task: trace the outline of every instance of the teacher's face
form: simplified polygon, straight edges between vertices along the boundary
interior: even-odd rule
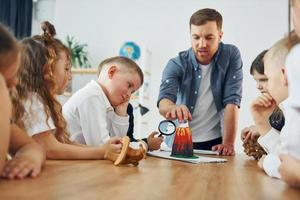
[[[197,60],[200,64],[204,64],[205,65],[210,63],[215,53],[217,52],[219,43],[221,40],[223,33],[221,30],[219,30],[215,21],[209,21],[204,24],[199,26],[195,25],[192,24],[190,28],[191,44]]]

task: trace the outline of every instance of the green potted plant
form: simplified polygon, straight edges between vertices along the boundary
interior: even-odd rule
[[[86,50],[87,44],[82,44],[77,41],[76,41],[74,37],[68,35],[66,38],[66,45],[70,50],[71,53],[72,67],[77,68],[91,68],[91,65],[88,59],[88,53]]]

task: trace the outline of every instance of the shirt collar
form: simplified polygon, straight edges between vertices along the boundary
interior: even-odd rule
[[[114,109],[110,103],[102,88],[98,82],[94,80],[91,80],[91,84],[98,88],[100,92],[103,97],[104,101],[104,106],[105,104],[106,110],[107,112],[111,111],[115,110]]]

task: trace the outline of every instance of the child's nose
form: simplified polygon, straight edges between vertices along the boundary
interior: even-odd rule
[[[257,89],[260,90],[263,88],[261,84],[259,83],[257,83]]]

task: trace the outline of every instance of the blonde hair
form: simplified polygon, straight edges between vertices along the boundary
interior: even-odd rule
[[[285,61],[288,54],[292,48],[293,47],[297,44],[300,43],[300,40],[295,31],[291,31],[293,32],[289,33],[289,36],[285,37],[274,44],[269,50],[264,57],[264,62],[267,63],[272,66],[279,67],[285,67]]]
[[[115,57],[108,58],[102,61],[98,66],[97,76],[99,76],[104,67],[109,64],[118,64],[121,66],[123,66],[130,71],[136,72],[139,76],[141,81],[141,85],[142,85],[144,80],[144,76],[142,71],[140,67],[139,67],[137,63],[136,63],[132,60],[126,57],[119,56],[115,56]]]

